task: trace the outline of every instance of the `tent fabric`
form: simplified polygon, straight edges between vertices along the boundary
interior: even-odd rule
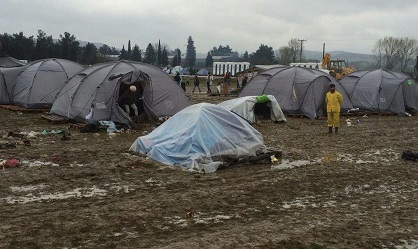
[[[213,104],[205,103],[201,103],[190,106],[179,112],[149,134],[138,138],[131,146],[130,150],[146,155],[152,159],[168,165],[172,165],[179,166],[185,169],[203,171],[208,173],[216,171],[221,164],[220,157],[225,156],[231,156],[239,158],[245,158],[251,156],[255,156],[257,151],[265,149],[262,136],[259,132],[244,120],[231,112],[223,108]]]
[[[93,114],[89,122],[104,121],[110,121],[127,124],[132,122],[128,115],[117,105],[117,101],[121,93],[128,89],[130,85],[136,82],[141,82],[136,89],[142,89],[142,101],[145,112],[151,119],[155,119],[165,116],[171,116],[186,107],[190,105],[190,101],[183,90],[176,83],[173,79],[158,68],[148,64],[138,62],[121,60],[121,61],[98,64],[89,67],[80,72],[68,81],[58,94],[50,112],[59,115],[81,122],[85,122],[87,114],[92,110]]]
[[[254,124],[256,121],[256,117],[255,108],[257,104],[261,104],[259,101],[259,96],[245,96],[247,97],[242,97],[229,100],[219,103],[218,106],[222,107],[236,114],[244,119],[251,124]],[[279,104],[276,99],[273,95],[263,95],[267,100],[265,108],[270,110],[270,117],[272,121],[281,122],[281,121],[285,122],[287,121],[281,109]]]
[[[208,75],[208,73],[209,71],[205,69],[201,69],[195,74],[202,76]]]
[[[418,110],[418,84],[414,79],[407,75],[402,73],[398,73],[380,69],[376,70],[370,71],[358,71],[350,74],[341,79],[340,82],[348,94],[355,108],[377,112],[391,112],[400,115],[407,115],[407,111],[414,110]]]
[[[13,90],[16,83],[15,79],[20,73],[26,69],[26,65],[22,67],[4,68],[0,68],[0,104],[3,105],[7,105],[12,103],[13,97]]]
[[[239,97],[254,96],[265,94],[274,96],[279,104],[283,112],[293,114],[302,114],[312,119],[317,118],[323,115],[325,104],[325,96],[331,83],[336,84],[336,90],[342,94],[344,99],[342,107],[342,111],[347,111],[353,107],[351,102],[340,83],[333,77],[325,73],[315,69],[283,66],[279,66],[262,71],[259,73],[248,82],[239,95]]]
[[[71,77],[83,69],[81,65],[75,62],[62,59],[45,59],[43,60],[36,61],[26,66],[22,72],[15,78],[11,84],[14,85],[13,96],[12,103],[27,108],[50,108],[55,99],[55,97],[64,83]]]
[[[14,58],[9,56],[0,56],[0,68],[7,68],[20,67],[25,65],[27,63],[25,63]]]

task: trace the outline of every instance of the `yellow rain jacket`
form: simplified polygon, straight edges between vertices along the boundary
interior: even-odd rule
[[[334,93],[332,93],[329,91],[327,92],[326,97],[327,108],[327,112],[335,112],[339,113],[340,111],[343,100],[343,98],[341,94],[337,91],[335,89]]]

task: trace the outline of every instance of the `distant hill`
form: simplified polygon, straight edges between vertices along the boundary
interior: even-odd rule
[[[354,53],[342,51],[330,51],[332,52],[328,52],[331,56],[332,59],[341,59],[345,60],[349,62],[361,62],[359,61],[371,63],[374,61],[373,55],[369,54],[364,54]],[[310,59],[322,61],[322,52],[305,50],[302,55],[308,60]]]

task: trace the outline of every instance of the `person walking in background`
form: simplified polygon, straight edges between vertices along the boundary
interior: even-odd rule
[[[339,126],[340,120],[340,112],[341,106],[343,102],[343,98],[341,94],[337,91],[335,89],[335,84],[330,84],[330,88],[326,95],[327,113],[327,117],[328,133],[332,133],[333,128],[334,126],[335,132],[336,133],[338,133]]]
[[[176,72],[176,74],[174,78],[174,82],[175,80],[179,86],[180,85],[181,79],[179,72]]]
[[[199,90],[199,93],[201,93],[201,90],[199,85],[200,83],[199,79],[197,75],[195,75],[194,80],[194,87],[192,93],[196,92],[195,91],[196,86]]]
[[[242,88],[244,88],[248,81],[248,77],[246,74],[242,80],[242,84],[241,82]]]
[[[212,93],[212,91],[210,87],[212,85],[213,81],[213,77],[209,71],[206,79],[207,89],[207,93]]]
[[[183,90],[186,92],[186,80],[182,78],[180,82],[182,82],[180,84]]]

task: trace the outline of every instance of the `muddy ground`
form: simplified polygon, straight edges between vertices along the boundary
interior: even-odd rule
[[[275,124],[263,119],[253,126],[263,134],[265,145],[283,150],[283,160],[278,164],[265,163],[236,165],[210,174],[192,173],[159,164],[143,157],[127,153],[129,146],[145,131],[151,131],[154,124],[143,124],[138,131],[110,136],[104,131],[97,134],[86,134],[70,128],[71,140],[61,141],[62,135],[39,135],[27,146],[17,139],[11,140],[4,138],[9,131],[24,132],[48,130],[65,130],[69,124],[54,124],[42,119],[39,113],[17,113],[0,109],[0,133],[2,141],[18,142],[17,148],[0,149],[0,159],[18,158],[22,166],[0,170],[0,248],[418,248],[418,163],[401,159],[402,150],[418,151],[418,117],[378,116],[356,116],[351,127],[342,122],[340,134],[327,134],[326,121],[288,117],[288,124]],[[216,104],[229,97],[208,97],[203,94],[190,94],[193,103],[205,101]]]

